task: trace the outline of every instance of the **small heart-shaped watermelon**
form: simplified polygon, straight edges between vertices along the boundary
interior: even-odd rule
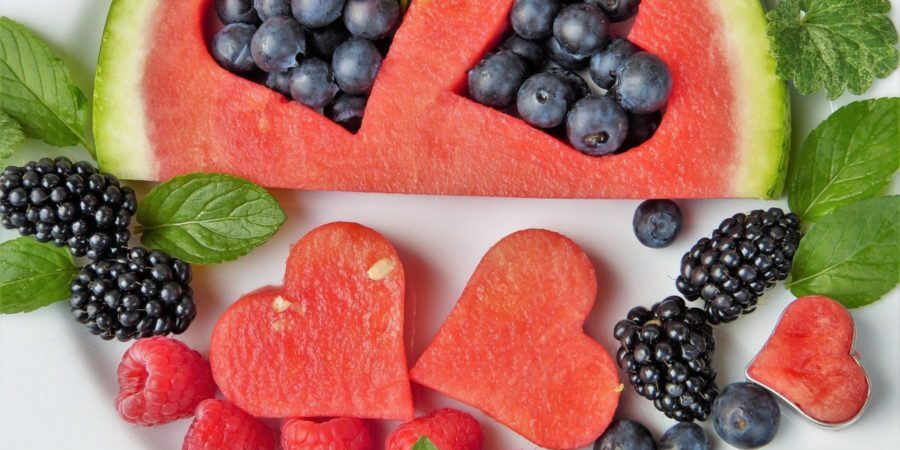
[[[525,230],[508,236],[491,248],[479,264],[453,311],[411,372],[413,380],[482,410],[503,424],[540,446],[557,449],[571,449],[587,445],[601,435],[612,419],[622,389],[613,360],[603,347],[584,333],[582,326],[594,303],[597,288],[595,272],[586,254],[571,240],[559,234],[544,230]]]
[[[821,296],[809,296],[797,299],[786,308],[773,333],[763,348],[748,367],[746,373],[747,378],[765,387],[791,404],[805,416],[822,425],[830,427],[846,425],[858,418],[868,401],[870,386],[865,370],[852,352],[855,336],[854,322],[847,309],[834,300]]]
[[[213,331],[209,355],[215,381],[229,400],[252,415],[260,417],[348,417],[407,420],[414,417],[403,338],[404,294],[405,288],[404,271],[396,251],[386,239],[371,229],[352,223],[331,223],[309,232],[292,249],[287,265],[283,287],[267,287],[246,296],[234,303],[220,318]]]

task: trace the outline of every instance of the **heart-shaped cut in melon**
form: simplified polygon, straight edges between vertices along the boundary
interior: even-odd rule
[[[544,230],[524,230],[504,238],[489,250],[476,269],[457,304],[435,338],[412,369],[411,379],[481,410],[539,446],[557,449],[572,449],[587,445],[601,435],[612,419],[622,389],[613,360],[603,347],[584,333],[583,324],[593,305],[597,288],[595,272],[587,256],[573,241],[559,234]]]
[[[375,231],[354,223],[332,223],[311,231],[295,244],[288,259],[284,287],[269,287],[250,294],[235,302],[219,319],[212,333],[209,357],[215,381],[227,398],[248,413],[260,417],[348,417],[409,420],[414,416],[403,338],[403,326],[405,279],[400,259],[391,244]]]
[[[765,387],[788,402],[805,416],[825,427],[841,427],[850,424],[860,416],[869,398],[870,384],[864,369],[853,353],[855,334],[854,322],[846,308],[836,301],[822,296],[810,296],[797,299],[786,308],[775,329],[765,345],[746,370],[746,378]]]
[[[534,197],[702,198],[715,197],[779,197],[787,155],[789,109],[785,85],[777,79],[766,33],[765,14],[758,0],[644,0],[629,39],[664,59],[672,70],[674,85],[663,122],[651,140],[620,155],[595,158],[582,154],[562,141],[513,117],[464,98],[466,73],[508,29],[508,13],[514,0],[413,0],[384,61],[370,97],[361,129],[354,135],[314,111],[219,67],[208,52],[205,22],[213,0],[114,0],[104,35],[96,79],[94,120],[98,159],[104,169],[126,179],[164,180],[176,175],[198,171],[224,172],[248,178],[264,186],[327,190]]]

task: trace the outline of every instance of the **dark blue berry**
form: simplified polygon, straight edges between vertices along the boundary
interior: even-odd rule
[[[629,19],[637,15],[641,1],[642,0],[586,0],[586,3],[590,3],[600,7],[612,22],[621,22]]]
[[[641,203],[636,210],[633,219],[633,226],[634,232],[640,242],[647,247],[656,248],[662,248],[671,244],[680,232],[682,225],[682,219],[679,207],[670,200],[648,200]]]
[[[400,17],[400,7],[397,0],[347,0],[343,15],[344,25],[355,36],[372,40],[376,40],[386,37],[393,29]]]
[[[520,58],[510,51],[502,50],[497,53],[488,55],[468,72],[468,92],[472,99],[484,105],[496,107],[505,107],[511,105],[516,99],[517,93],[527,74],[526,64]]]
[[[517,110],[522,119],[534,126],[540,128],[552,128],[561,124],[565,121],[568,110],[576,97],[569,81],[555,74],[545,72],[537,74],[527,79],[519,90],[517,98]]]
[[[308,43],[312,50],[319,56],[326,60],[330,61],[335,50],[339,45],[345,42],[349,39],[350,35],[342,21],[336,21],[322,28],[314,29],[308,31]]]
[[[286,17],[291,17],[292,15],[290,0],[253,0],[253,4],[256,11],[261,20],[265,21],[273,17],[277,17],[281,16]]]
[[[258,24],[260,20],[253,6],[253,0],[216,0],[215,7],[216,12],[221,22],[225,24],[239,23]]]
[[[582,76],[575,72],[561,67],[552,67],[547,70],[547,72],[558,75],[566,79],[572,87],[577,101],[591,94],[591,89],[586,80]]]
[[[520,36],[527,39],[541,39],[552,35],[553,20],[561,9],[561,2],[558,0],[516,0],[509,15],[509,19],[513,29]]]
[[[640,423],[629,420],[618,419],[612,422],[603,434],[594,445],[594,450],[657,450],[656,442],[648,429]]]
[[[352,94],[366,94],[371,90],[382,62],[382,56],[371,42],[362,38],[354,38],[342,44],[335,50],[332,60],[332,70],[337,83],[342,91]]]
[[[570,143],[581,152],[593,156],[597,156],[609,154],[618,150],[626,137],[628,127],[627,116],[620,106],[610,97],[605,96],[599,97],[590,96],[578,101],[569,113],[567,119],[567,135]]]
[[[360,95],[355,95],[344,93],[340,93],[332,104],[325,108],[325,116],[352,132],[358,131],[361,126],[363,116],[367,101],[367,97]]]
[[[590,75],[593,81],[600,87],[604,89],[610,89],[614,83],[614,74],[616,70],[626,58],[639,51],[639,48],[626,39],[615,39],[605,49],[591,57],[590,64]]]
[[[545,46],[549,59],[561,67],[572,70],[581,70],[587,67],[591,56],[577,54],[570,52],[561,46],[559,42],[552,36],[545,40]]]
[[[638,52],[625,59],[616,70],[613,90],[617,99],[624,108],[630,112],[640,114],[646,114],[658,111],[663,108],[668,100],[672,87],[672,80],[669,68],[659,57],[647,52]]]
[[[757,448],[769,444],[774,438],[778,430],[780,421],[780,411],[775,397],[765,389],[753,383],[739,382],[726,386],[713,403],[714,428],[719,436],[728,443],[735,447],[743,449]]]
[[[566,6],[555,18],[553,24],[553,34],[562,47],[572,53],[582,55],[592,55],[600,51],[607,42],[609,35],[609,22],[602,10],[595,6],[583,2]]]
[[[291,96],[290,89],[290,71],[283,72],[273,72],[266,75],[265,85],[271,89],[284,95],[289,97]]]
[[[291,5],[293,14],[297,21],[307,28],[319,28],[334,22],[342,14],[346,0],[291,0]]]
[[[306,53],[306,44],[303,31],[299,24],[294,19],[283,17],[275,17],[269,19],[262,24],[254,35],[251,42],[251,51],[253,59],[258,67],[267,72],[280,72],[285,71],[298,65],[298,59]]]
[[[501,49],[509,50],[518,56],[528,65],[531,70],[538,70],[543,66],[547,58],[547,54],[543,45],[539,42],[526,39],[516,35],[512,35],[501,44]]]
[[[294,100],[312,108],[322,108],[331,103],[339,90],[331,70],[328,64],[316,58],[305,58],[299,67],[291,70],[290,75],[290,88],[291,96]]]

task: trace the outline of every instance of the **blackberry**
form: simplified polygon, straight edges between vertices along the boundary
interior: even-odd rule
[[[676,280],[676,287],[689,300],[703,299],[711,324],[731,322],[740,316],[754,311],[759,297],[777,281],[784,280],[790,272],[792,260],[802,236],[799,218],[792,213],[785,214],[780,208],[772,208],[767,211],[755,210],[747,214],[740,213],[724,220],[709,238],[700,239],[681,260],[681,273]]]
[[[115,337],[121,341],[158,335],[180,334],[186,330],[196,315],[196,308],[190,283],[192,271],[189,264],[159,251],[135,247],[114,257],[93,262],[83,268],[71,286],[70,308],[76,320],[86,325],[89,332],[107,340]]]
[[[96,260],[112,254],[127,244],[131,236],[128,228],[137,205],[134,189],[122,186],[114,176],[99,172],[88,162],[73,163],[68,158],[60,157],[55,159],[44,158],[36,162],[32,161],[21,167],[13,166],[7,167],[0,175],[0,222],[6,229],[16,229],[23,235],[32,235],[40,242],[51,242],[58,247],[67,246],[73,255]]]
[[[654,406],[668,417],[680,422],[703,421],[709,417],[712,404],[719,392],[715,382],[716,373],[710,365],[715,348],[715,339],[706,312],[699,308],[687,308],[682,297],[671,296],[653,305],[650,310],[639,306],[629,311],[626,319],[617,323],[614,329],[614,336],[621,344],[617,354],[618,365],[627,372],[627,378],[638,394],[654,402]]]

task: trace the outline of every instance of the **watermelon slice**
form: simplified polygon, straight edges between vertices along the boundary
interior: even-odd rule
[[[466,73],[506,31],[511,0],[413,1],[383,64],[358,133],[350,133],[314,111],[288,100],[267,88],[220,69],[208,52],[212,0],[113,0],[97,70],[94,118],[99,162],[104,169],[127,179],[161,180],[193,171],[228,172],[267,186],[323,190],[537,197],[697,198],[714,197],[776,197],[781,194],[787,151],[789,106],[785,85],[776,79],[774,60],[769,56],[764,13],[758,0],[644,1],[630,39],[665,59],[673,71],[674,87],[663,123],[650,142],[619,155],[596,158],[581,154],[566,143],[517,119],[464,98]]]
[[[349,417],[409,420],[414,416],[403,340],[404,272],[398,256],[391,244],[375,231],[353,223],[332,223],[311,231],[293,247],[289,258],[283,287],[269,287],[250,294],[234,303],[217,321],[211,339],[209,357],[214,379],[225,396],[244,411],[259,417]]]
[[[415,381],[482,410],[500,422],[541,447],[556,449],[571,449],[585,446],[599,437],[613,418],[622,388],[614,362],[604,348],[583,332],[583,323],[594,303],[597,287],[595,271],[588,257],[574,242],[559,234],[544,230],[525,230],[507,236],[489,250],[476,269],[457,304],[435,338],[412,369],[410,376]]]

